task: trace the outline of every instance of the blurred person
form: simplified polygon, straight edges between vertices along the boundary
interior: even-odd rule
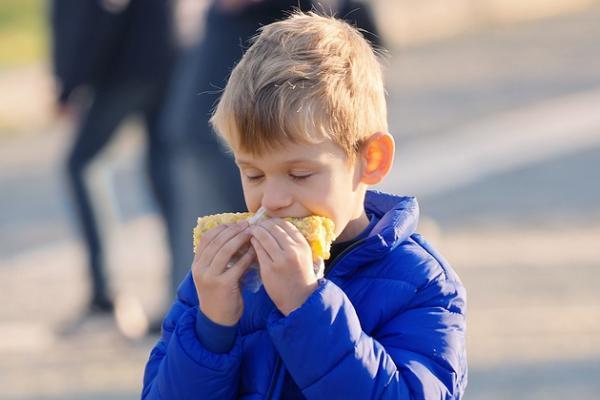
[[[198,216],[228,211],[245,211],[239,174],[230,154],[226,153],[208,123],[208,118],[233,66],[242,56],[251,37],[255,35],[259,27],[283,18],[295,9],[306,11],[314,7],[323,8],[324,12],[338,15],[361,28],[364,35],[376,46],[382,45],[372,13],[367,3],[350,0],[344,0],[323,4],[306,0],[215,0],[210,3],[205,19],[204,36],[197,45],[183,52],[178,62],[168,94],[161,124],[161,133],[169,148],[169,165],[172,187],[168,192],[171,198],[172,209],[167,225],[171,258],[171,297],[175,294],[178,286],[189,270],[193,257],[189,237]],[[160,321],[153,321],[150,329],[152,333],[160,333]]]
[[[370,186],[380,184],[391,170],[395,146],[393,137],[388,133],[387,110],[381,67],[374,51],[358,31],[341,20],[297,12],[288,18],[265,26],[233,70],[210,122],[233,153],[241,175],[244,198],[249,212],[266,211],[267,218],[219,225],[202,233],[191,270],[179,287],[176,301],[165,318],[163,334],[151,352],[145,372],[142,399],[351,399],[461,399],[467,383],[466,331],[466,291],[453,269],[417,231],[419,208],[416,199],[369,190]],[[321,278],[314,269],[314,252],[304,235],[284,217],[302,218],[315,215],[331,220],[334,239]],[[246,272],[257,262],[262,285],[257,291],[241,283]]]
[[[91,291],[85,315],[109,314],[113,312],[114,305],[106,274],[103,241],[100,234],[88,187],[84,178],[88,166],[113,138],[120,124],[129,116],[140,115],[145,122],[146,144],[146,165],[151,187],[161,213],[167,209],[165,157],[158,133],[158,118],[174,55],[171,10],[167,0],[52,0],[50,7],[53,65],[58,88],[57,107],[60,113],[69,115],[75,122],[75,132],[66,161],[67,180],[86,248]]]
[[[362,35],[375,47],[379,49],[383,49],[385,44],[381,35],[371,6],[370,1],[352,0],[326,0],[325,2],[317,1],[316,3],[326,10],[328,6],[337,17],[342,19],[354,26],[358,28]]]

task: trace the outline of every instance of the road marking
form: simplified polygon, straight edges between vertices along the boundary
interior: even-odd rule
[[[555,157],[569,154],[600,144],[600,90],[591,91],[550,100],[474,123],[448,133],[431,138],[419,139],[404,145],[401,138],[397,142],[397,153],[394,168],[381,186],[382,190],[398,193],[412,193],[420,196],[433,194],[482,180],[487,177]]]

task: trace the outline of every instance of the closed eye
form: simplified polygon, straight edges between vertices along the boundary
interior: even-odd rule
[[[312,174],[302,175],[297,175],[291,174],[289,175],[293,180],[297,181],[301,181],[306,179],[313,175]]]
[[[264,175],[260,175],[250,176],[246,175],[246,179],[248,179],[250,181],[254,182],[258,181],[263,178]]]

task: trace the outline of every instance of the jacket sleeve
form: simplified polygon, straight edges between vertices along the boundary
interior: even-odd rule
[[[464,338],[465,322],[464,315],[447,302],[448,297],[462,303],[464,291],[459,282],[437,282],[424,289],[421,299],[414,303],[415,307],[399,311],[375,330],[374,338],[363,331],[354,307],[343,291],[331,281],[321,280],[319,287],[300,308],[285,317],[277,312],[271,315],[269,332],[286,367],[307,399],[460,399],[464,388],[466,368],[464,356]]]
[[[163,400],[176,399],[236,399],[238,392],[240,363],[241,357],[241,343],[239,335],[233,347],[229,353],[221,354],[214,354],[205,349],[197,338],[195,328],[198,311],[197,298],[190,273],[178,290],[178,299],[169,312],[163,323],[161,338],[152,350],[145,369],[142,399],[159,399]]]

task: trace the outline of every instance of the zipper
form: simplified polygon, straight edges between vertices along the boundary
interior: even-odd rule
[[[272,378],[266,396],[266,400],[271,400],[274,391],[277,384],[281,369],[281,365],[282,361],[280,356],[277,355],[275,366]],[[357,247],[360,244],[367,239],[362,239],[357,241],[351,245],[347,248],[334,259],[333,259],[326,270],[328,271],[323,275],[325,276],[329,275],[333,269],[333,268],[339,261],[342,258]]]

